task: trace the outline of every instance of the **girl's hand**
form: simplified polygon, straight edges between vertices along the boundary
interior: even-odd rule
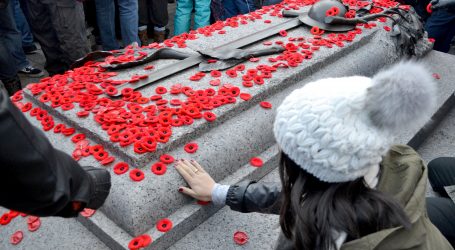
[[[198,200],[205,201],[212,201],[212,190],[215,184],[215,182],[212,178],[196,161],[192,160],[178,160],[176,164],[176,169],[185,180],[189,184],[190,188],[184,187],[180,187],[179,191],[194,198]]]

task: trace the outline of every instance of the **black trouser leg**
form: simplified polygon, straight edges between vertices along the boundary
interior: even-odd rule
[[[442,157],[432,160],[428,165],[428,175],[430,183],[434,191],[440,194],[443,197],[431,197],[427,198],[427,209],[428,215],[432,223],[436,226],[452,245],[455,249],[455,204],[449,197],[443,186],[450,186],[455,185],[455,158],[447,157]]]
[[[429,217],[431,221],[440,231],[455,249],[455,204],[452,200],[448,198],[436,197],[428,197],[426,201],[427,201],[427,212]]]
[[[449,197],[447,193],[444,188],[444,186],[450,186],[455,185],[455,158],[449,157],[442,157],[432,160],[428,165],[428,177],[431,185],[434,191],[438,193],[442,196],[447,198]]]

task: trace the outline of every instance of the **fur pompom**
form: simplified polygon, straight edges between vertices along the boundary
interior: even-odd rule
[[[420,126],[424,124],[431,116],[436,104],[436,84],[431,75],[422,64],[410,61],[406,62],[401,62],[375,75],[372,80],[372,84],[367,93],[366,108],[373,123],[380,128],[390,130],[395,130],[401,127]]]

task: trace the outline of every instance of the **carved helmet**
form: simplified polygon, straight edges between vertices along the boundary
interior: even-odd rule
[[[310,9],[308,13],[304,14],[300,20],[305,24],[311,27],[316,26],[323,30],[339,32],[351,30],[355,28],[355,25],[345,24],[331,24],[325,21],[326,16],[335,16],[344,17],[347,11],[347,7],[340,2],[336,0],[321,0],[313,5]]]

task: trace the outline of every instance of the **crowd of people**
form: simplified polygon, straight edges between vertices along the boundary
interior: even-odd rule
[[[203,201],[210,201],[217,205],[226,205],[239,212],[279,213],[282,232],[276,249],[452,249],[455,244],[455,204],[450,198],[451,193],[448,188],[455,185],[455,158],[442,158],[432,161],[427,168],[417,153],[409,146],[393,144],[393,137],[404,129],[421,127],[430,117],[433,111],[436,84],[428,71],[419,64],[408,62],[399,64],[370,78],[357,76],[341,78],[329,78],[310,83],[290,94],[277,110],[274,126],[274,134],[281,151],[280,182],[269,184],[250,181],[231,185],[218,185],[200,164],[192,160],[177,160],[176,169],[188,183],[188,187],[175,187],[182,193]],[[1,206],[33,215],[71,217],[76,216],[84,208],[98,209],[108,196],[111,184],[109,171],[103,168],[82,167],[68,155],[52,147],[44,134],[30,124],[7,97],[22,88],[17,73],[38,77],[43,75],[42,70],[33,67],[25,56],[36,51],[35,41],[39,42],[46,59],[45,68],[50,75],[64,73],[74,61],[90,52],[86,23],[95,20],[103,50],[114,50],[130,44],[142,45],[149,42],[149,37],[155,42],[162,42],[168,35],[168,0],[97,0],[83,3],[75,0],[0,0],[0,79],[3,83],[0,87],[0,164],[3,169],[4,181],[0,182]],[[278,1],[240,0],[177,0],[174,36],[189,31],[194,11],[194,29],[205,26],[215,21],[250,12],[264,5]],[[447,52],[455,33],[454,0],[432,0],[433,14],[424,16],[421,2],[415,4],[417,11],[425,17],[427,30],[436,41],[435,49]],[[441,197],[425,198],[427,176],[433,188]],[[90,3],[95,6],[95,19],[87,8]],[[121,44],[117,38],[117,27],[120,28]],[[433,29],[445,24],[444,29]]]

